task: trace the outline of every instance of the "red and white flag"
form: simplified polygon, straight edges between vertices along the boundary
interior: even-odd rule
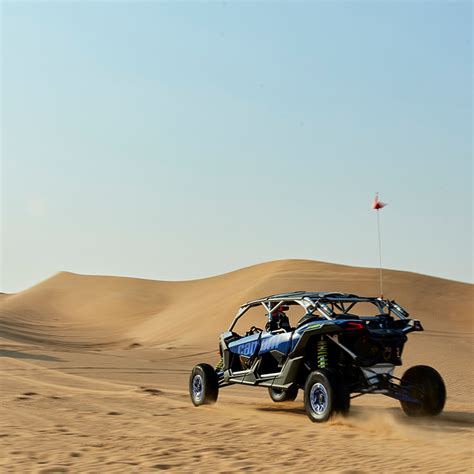
[[[374,200],[372,204],[372,209],[377,210],[381,209],[387,205],[387,204],[380,201],[379,198],[378,191],[375,196]]]

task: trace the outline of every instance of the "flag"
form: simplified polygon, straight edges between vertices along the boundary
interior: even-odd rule
[[[387,205],[387,204],[380,201],[379,200],[378,191],[375,196],[374,200],[372,204],[372,209],[377,210],[381,209]]]

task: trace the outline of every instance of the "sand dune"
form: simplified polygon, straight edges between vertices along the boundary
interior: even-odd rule
[[[192,366],[201,361],[216,363],[217,335],[226,329],[240,303],[263,295],[291,290],[342,291],[368,295],[378,294],[378,270],[299,260],[285,260],[256,265],[223,275],[194,281],[172,282],[61,273],[23,292],[0,297],[0,359],[2,374],[0,433],[2,440],[1,470],[7,472],[142,472],[158,470],[209,472],[260,471],[262,462],[271,461],[270,472],[336,471],[341,472],[394,471],[473,472],[473,449],[473,289],[472,285],[400,271],[385,271],[386,296],[394,298],[423,322],[426,332],[412,335],[403,358],[406,366],[424,362],[439,369],[446,381],[449,396],[445,412],[433,420],[408,420],[398,408],[398,402],[378,396],[355,399],[349,418],[337,418],[323,426],[309,423],[303,411],[301,394],[295,403],[272,404],[265,390],[234,386],[223,390],[216,406],[193,408],[187,397],[187,377]],[[343,451],[329,456],[322,446],[341,446]]]
[[[195,281],[169,282],[105,276],[87,276],[68,273],[60,273],[29,289],[5,299],[0,306],[0,327],[3,334],[17,340],[43,342],[73,346],[107,345],[134,342],[142,344],[179,343],[195,344],[204,346],[215,342],[217,334],[225,329],[241,303],[263,295],[293,290],[338,291],[374,296],[378,290],[378,270],[360,268],[309,261],[285,260],[256,265],[223,275]],[[415,315],[423,319],[434,330],[472,331],[472,285],[400,271],[385,271],[386,296],[395,298]],[[186,331],[191,326],[193,331]]]

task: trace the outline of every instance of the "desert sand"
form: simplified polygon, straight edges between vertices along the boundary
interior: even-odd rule
[[[174,472],[231,472],[242,471],[299,472],[474,472],[473,343],[473,285],[405,272],[385,270],[385,293],[408,309],[413,317],[421,319],[426,332],[411,334],[404,353],[404,366],[395,370],[399,377],[411,364],[430,364],[443,374],[449,396],[443,414],[431,419],[414,419],[405,417],[397,401],[374,395],[354,399],[349,417],[336,417],[326,424],[312,424],[304,414],[301,391],[295,402],[274,404],[265,389],[235,386],[222,389],[216,405],[194,408],[189,399],[187,386],[190,369],[198,362],[217,363],[217,335],[226,329],[241,302],[269,294],[290,290],[341,291],[372,296],[378,293],[378,270],[299,260],[287,260],[261,264],[203,280],[172,282],[61,273],[18,294],[0,295],[1,441],[0,471],[5,472],[154,472],[159,469]]]

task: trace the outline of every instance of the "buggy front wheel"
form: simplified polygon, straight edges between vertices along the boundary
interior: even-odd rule
[[[192,403],[196,406],[215,403],[217,401],[218,393],[218,380],[217,375],[213,367],[208,364],[203,363],[195,366],[192,371],[189,381],[189,391]]]

